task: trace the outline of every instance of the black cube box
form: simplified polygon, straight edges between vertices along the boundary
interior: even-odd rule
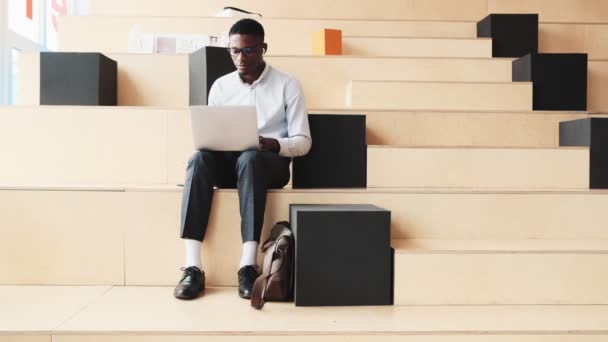
[[[294,158],[292,188],[365,188],[367,184],[367,156],[366,133],[366,122],[365,115],[345,115],[311,114],[308,116],[311,131],[312,145],[311,149],[306,156]]]
[[[477,23],[477,37],[492,38],[492,57],[520,57],[530,53],[534,53],[538,52],[538,14],[490,14],[481,21]]]
[[[608,118],[588,118],[576,120],[560,122],[559,133],[559,140],[560,146],[586,146],[590,148],[590,189],[608,189]]]
[[[512,61],[512,81],[533,82],[533,110],[564,110],[587,111],[587,82],[588,58],[587,54],[567,53],[533,53]]]
[[[40,105],[80,105],[103,106],[117,106],[117,62],[99,53],[76,53],[54,52],[41,52],[40,57]]]
[[[212,85],[218,78],[237,70],[227,49],[222,47],[204,47],[194,52],[189,55],[189,105],[208,105],[208,95]]]
[[[393,305],[393,251],[390,245],[391,236],[390,231],[391,212],[372,205],[309,205],[291,204],[290,209],[290,223],[296,240],[295,259],[295,306],[337,306],[360,305]]]

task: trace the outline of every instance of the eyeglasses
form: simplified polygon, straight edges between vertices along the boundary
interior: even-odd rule
[[[231,56],[236,57],[241,53],[248,57],[256,52],[261,44],[251,47],[245,47],[241,49],[233,47],[229,47],[227,48]]]

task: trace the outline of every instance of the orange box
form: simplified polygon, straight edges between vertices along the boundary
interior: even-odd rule
[[[325,29],[313,33],[313,55],[342,55],[342,31],[334,29]]]

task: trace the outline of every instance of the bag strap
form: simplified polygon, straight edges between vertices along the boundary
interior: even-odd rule
[[[266,292],[271,274],[272,263],[276,260],[278,255],[283,258],[285,257],[284,251],[275,247],[275,251],[273,252],[271,257],[267,265],[265,259],[265,268],[262,274],[255,281],[252,289],[251,300],[251,306],[256,309],[262,309],[265,303],[265,292]],[[284,267],[282,263],[278,271]],[[286,237],[282,236],[279,240]]]
[[[239,8],[229,6],[225,6],[227,7],[224,7],[224,11],[225,10],[229,9],[244,13],[249,14],[257,15],[261,17],[263,16],[259,13],[252,12],[244,10]]]

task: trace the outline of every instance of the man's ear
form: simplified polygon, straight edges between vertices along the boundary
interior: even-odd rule
[[[266,43],[265,42],[262,46],[263,52],[264,55],[267,51],[268,49],[268,44]]]

